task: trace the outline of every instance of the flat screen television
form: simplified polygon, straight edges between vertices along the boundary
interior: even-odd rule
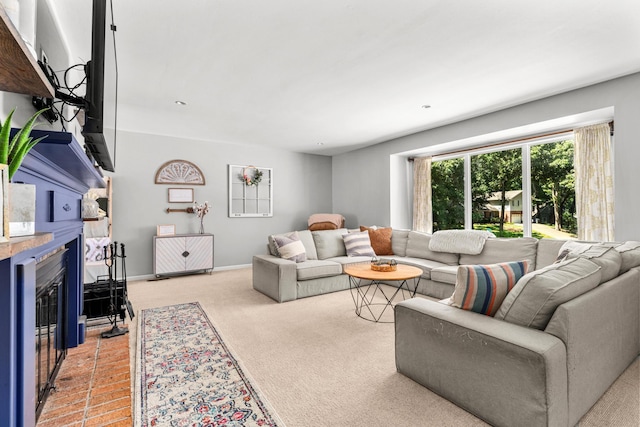
[[[113,172],[114,168],[103,131],[104,76],[106,12],[106,0],[93,0],[92,21],[92,37],[91,60],[87,62],[85,69],[87,80],[87,85],[85,97],[85,121],[82,132],[85,139],[86,148],[96,162],[102,169]]]

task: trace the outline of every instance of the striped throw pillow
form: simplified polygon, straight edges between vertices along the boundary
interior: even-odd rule
[[[452,306],[491,316],[494,316],[508,293],[515,285],[519,279],[528,272],[528,261],[523,261],[484,265],[462,265],[458,267],[455,289],[451,299]]]
[[[357,256],[370,256],[372,257],[376,255],[371,245],[369,234],[366,230],[361,232],[354,232],[343,235],[343,239],[345,246],[346,251],[348,257]]]
[[[297,263],[306,261],[306,253],[304,245],[300,240],[297,232],[284,235],[276,235],[272,237],[277,250],[279,257],[296,262]]]

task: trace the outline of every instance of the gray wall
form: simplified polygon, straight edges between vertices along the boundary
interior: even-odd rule
[[[183,213],[167,213],[167,190],[172,185],[156,185],[154,179],[158,168],[168,161],[176,159],[187,160],[197,165],[203,172],[207,184],[203,186],[184,186],[184,188],[194,188],[195,198],[198,202],[208,201],[212,207],[205,217],[205,232],[215,234],[215,267],[249,264],[254,254],[266,252],[267,235],[306,228],[309,214],[331,211],[331,158],[269,149],[256,146],[246,146],[119,131],[117,139],[116,162],[116,173],[112,174],[113,182],[113,236],[116,241],[125,243],[127,255],[127,272],[129,276],[152,274],[152,240],[158,224],[175,224],[177,234],[198,232],[199,220],[195,215]],[[228,164],[249,165],[274,168],[274,214],[272,218],[228,218]],[[174,209],[191,205],[171,204]]]
[[[406,171],[399,167],[395,154],[468,138],[609,107],[614,107],[615,131],[614,149],[615,169],[615,216],[616,240],[640,240],[640,221],[636,220],[640,208],[640,198],[637,191],[640,175],[638,164],[640,157],[640,73],[628,76],[532,102],[457,123],[403,137],[374,146],[333,157],[333,210],[344,215],[353,223],[365,225],[389,225],[406,227],[406,220],[396,218],[391,205],[402,204],[403,210],[408,204],[407,189],[401,184],[406,183]]]

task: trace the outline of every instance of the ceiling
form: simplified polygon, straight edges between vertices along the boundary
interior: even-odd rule
[[[506,0],[467,1],[425,0],[135,0],[112,0],[118,63],[118,129],[238,144],[251,144],[300,152],[333,155],[640,71],[640,1],[636,0],[541,0],[534,2]],[[90,56],[90,0],[48,0],[65,34],[72,60],[85,62]],[[114,67],[111,31],[107,31],[106,89],[105,100],[106,127],[113,127]],[[177,99],[188,105],[178,106]]]

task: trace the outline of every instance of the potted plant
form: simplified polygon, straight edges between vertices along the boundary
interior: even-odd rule
[[[9,166],[9,173],[8,177],[10,181],[18,169],[27,153],[39,142],[46,137],[43,137],[34,140],[30,135],[32,129],[38,116],[50,108],[46,108],[38,111],[28,120],[24,127],[18,131],[12,139],[11,136],[11,119],[16,109],[12,110],[4,123],[0,122],[0,164],[5,164]]]
[[[4,205],[0,211],[3,218],[3,237],[29,235],[35,233],[35,186],[27,184],[23,185],[8,184],[0,192],[3,196]],[[0,164],[8,165],[4,169],[6,173],[5,180],[11,181],[14,175],[22,163],[27,153],[39,142],[46,137],[34,139],[30,136],[31,131],[38,116],[49,108],[37,111],[15,135],[11,138],[11,120],[15,110],[11,111],[4,123],[0,122]]]

